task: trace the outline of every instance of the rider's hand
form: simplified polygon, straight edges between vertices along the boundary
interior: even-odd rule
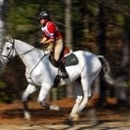
[[[42,44],[47,44],[44,42],[39,42]]]
[[[36,48],[42,48],[43,44],[38,42],[35,42],[34,45]]]
[[[50,44],[49,45],[46,50],[52,52],[53,52],[53,44],[52,43]]]

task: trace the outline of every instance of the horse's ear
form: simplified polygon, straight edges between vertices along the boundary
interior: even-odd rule
[[[9,35],[5,35],[5,41],[8,42],[13,43],[14,41],[14,39]]]
[[[5,41],[8,42],[10,41],[11,37],[12,36],[6,35],[5,36]]]

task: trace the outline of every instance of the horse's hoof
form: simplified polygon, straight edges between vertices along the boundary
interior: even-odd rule
[[[50,108],[50,110],[56,111],[60,111],[60,107],[56,105],[51,105]]]
[[[29,113],[28,112],[24,112],[24,118],[29,121],[31,120],[31,117]]]
[[[78,121],[79,119],[79,115],[70,115],[69,119],[71,119],[73,121]]]
[[[71,119],[67,118],[64,122],[64,124],[71,125],[73,125],[73,121]]]
[[[93,127],[94,126],[95,126],[99,124],[99,121],[95,118],[91,119],[90,121]]]

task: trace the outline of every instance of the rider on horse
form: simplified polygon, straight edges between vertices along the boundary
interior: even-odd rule
[[[63,39],[61,33],[54,22],[52,21],[50,17],[49,12],[48,12],[44,10],[45,11],[42,11],[39,15],[39,20],[42,26],[41,29],[43,33],[43,37],[41,41],[42,44],[49,44],[49,45],[47,49],[51,51],[53,54],[53,58],[56,63],[60,69],[62,73],[62,78],[66,78],[68,77],[68,73],[66,71],[64,64],[61,59],[62,54],[63,52],[64,46]]]

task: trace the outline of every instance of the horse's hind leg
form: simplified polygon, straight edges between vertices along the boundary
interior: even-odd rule
[[[79,117],[77,113],[77,111],[81,102],[82,102],[83,96],[77,96],[77,98],[73,107],[69,116],[69,119],[72,119],[73,121],[78,119]]]
[[[81,82],[83,87],[82,86],[83,90],[83,94],[82,99],[78,105],[77,109],[72,113],[70,114],[72,114],[71,117],[73,120],[78,120],[79,119],[79,115],[86,106],[89,100],[89,98],[91,95],[91,89],[90,91],[91,88],[90,87],[93,80],[89,80],[89,82],[87,82],[88,80],[87,79],[89,78],[84,78],[80,80],[82,81]],[[90,107],[92,108],[89,108],[89,112],[91,123],[95,125],[96,123],[97,125],[97,120],[95,112],[95,108],[94,107]]]
[[[78,111],[77,109],[77,114],[79,114],[86,106],[90,97],[92,94],[91,95],[92,91],[91,93],[91,88],[93,81],[96,81],[94,80],[98,77],[100,70],[100,65],[98,69],[97,67],[97,71],[94,72],[96,73],[91,73],[91,75],[83,75],[83,77],[81,79],[81,83],[82,85],[84,98],[83,99],[79,106]],[[91,118],[91,122],[94,124],[98,123],[97,122],[95,111],[95,109],[96,108],[92,107],[89,112],[90,112]]]
[[[78,111],[77,109],[77,113],[79,113],[85,108],[89,98],[91,96],[91,92],[90,88],[91,90],[90,85],[91,83],[90,82],[92,81],[88,81],[88,79],[86,75],[85,77],[81,78],[81,83],[83,91],[83,99],[79,106]]]
[[[78,116],[77,112],[80,105],[83,99],[83,92],[80,79],[79,79],[75,81],[74,84],[74,94],[76,98],[75,104],[74,105],[69,116],[69,119],[73,120],[77,120],[79,116]]]
[[[79,115],[84,108],[86,107],[88,100],[91,95],[91,90],[90,90],[91,88],[90,87],[92,83],[93,79],[94,78],[90,78],[86,76],[88,75],[82,75],[81,80],[78,85],[77,87],[79,88],[77,89],[81,91],[77,91],[76,95],[77,95],[76,103],[75,103],[74,107],[73,107],[71,112],[70,114],[70,118],[73,120],[77,120],[79,116]]]
[[[23,91],[22,97],[23,107],[24,111],[24,115],[25,119],[30,120],[31,118],[28,108],[28,99],[29,95],[36,91],[36,87],[30,84],[29,84],[24,92]]]

